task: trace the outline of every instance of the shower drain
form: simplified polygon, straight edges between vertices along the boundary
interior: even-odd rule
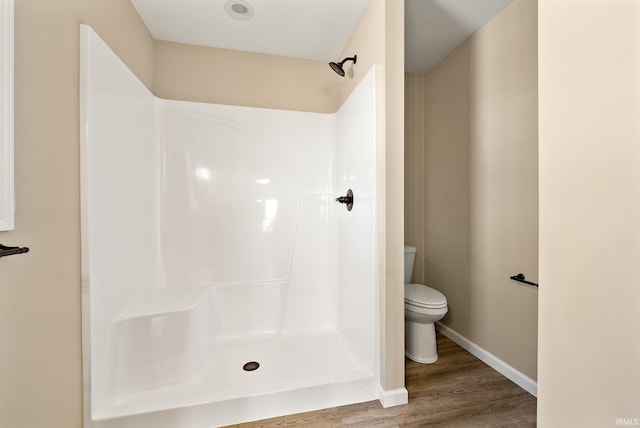
[[[251,372],[252,371],[254,371],[258,369],[260,365],[258,362],[252,361],[253,362],[248,362],[243,365],[243,370]]]

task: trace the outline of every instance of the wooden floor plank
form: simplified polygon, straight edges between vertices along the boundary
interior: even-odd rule
[[[260,427],[268,428],[283,427],[320,427],[383,428],[426,427],[485,428],[536,427],[536,399],[528,393],[447,338],[438,333],[437,337],[439,360],[432,364],[420,364],[406,359],[406,386],[409,393],[409,404],[385,409],[376,401],[265,420],[234,426],[243,428]]]

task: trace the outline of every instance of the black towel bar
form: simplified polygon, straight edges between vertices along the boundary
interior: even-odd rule
[[[29,252],[29,248],[27,247],[10,247],[0,244],[0,257],[4,257],[19,254],[23,254]]]
[[[510,277],[510,279],[523,283],[537,287],[539,287],[539,284],[537,283],[531,282],[526,280],[524,274],[520,273],[518,274]]]

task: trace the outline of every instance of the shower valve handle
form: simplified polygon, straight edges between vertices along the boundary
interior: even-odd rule
[[[336,201],[340,203],[345,204],[348,211],[351,211],[353,207],[354,198],[353,197],[353,193],[351,189],[348,189],[347,194],[346,196],[341,196],[337,198],[336,197]]]

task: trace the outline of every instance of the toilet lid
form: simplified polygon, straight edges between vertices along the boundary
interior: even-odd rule
[[[409,304],[426,308],[441,308],[447,305],[446,297],[440,292],[427,286],[420,284],[405,284],[405,302]]]

